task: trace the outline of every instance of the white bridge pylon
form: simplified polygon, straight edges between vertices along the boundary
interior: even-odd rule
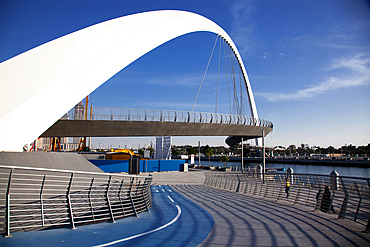
[[[221,36],[229,45],[233,51],[239,63],[246,85],[252,117],[258,118],[256,106],[248,77],[241,57],[233,41],[222,28],[212,21],[200,15],[184,11],[162,10],[135,14],[106,21],[80,30],[53,40],[0,63],[0,151],[21,151],[24,145],[30,143],[37,138],[78,102],[124,68],[145,54],[164,43],[184,34],[201,31],[211,32]]]

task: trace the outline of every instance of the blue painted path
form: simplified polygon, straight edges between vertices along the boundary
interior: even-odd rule
[[[30,232],[12,233],[13,237],[9,238],[0,238],[0,246],[51,246],[55,247],[62,246],[76,246],[80,247],[87,246],[177,246],[196,246],[205,240],[214,225],[214,218],[205,210],[179,193],[175,191],[169,186],[152,186],[152,192],[153,206],[150,211],[139,214],[139,217],[132,217],[119,220],[114,223],[105,223],[83,226],[78,226],[77,229],[58,229]]]

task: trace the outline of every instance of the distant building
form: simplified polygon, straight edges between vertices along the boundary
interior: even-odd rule
[[[158,136],[160,137],[156,137],[156,144],[155,155],[155,159],[158,159],[171,160],[171,152],[172,140],[172,136]]]
[[[73,119],[76,120],[84,120],[84,105],[82,101],[81,100],[74,108],[74,114]],[[80,137],[73,137],[73,141],[72,143],[77,147],[73,150],[76,150],[78,147],[80,139]]]
[[[71,151],[76,150],[79,146],[80,137],[75,137],[71,138],[67,137],[60,137],[59,140],[61,148],[61,151]],[[37,139],[35,145],[35,151],[50,151],[51,147],[51,138],[49,137],[44,137]],[[79,102],[74,108],[74,112],[73,116],[71,116],[73,119],[82,120],[84,119],[84,106],[83,102]],[[67,112],[62,118],[63,119],[69,119],[70,117]]]

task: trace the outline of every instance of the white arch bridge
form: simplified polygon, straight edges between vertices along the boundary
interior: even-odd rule
[[[224,39],[230,47],[238,62],[247,91],[252,118],[258,119],[257,111],[254,98],[248,77],[241,57],[234,43],[227,33],[214,22],[200,15],[184,11],[165,10],[141,13],[122,17],[106,21],[80,30],[48,42],[3,62],[0,65],[0,151],[20,151],[24,145],[33,141],[48,129],[51,130],[62,124],[67,125],[66,121],[59,119],[79,101],[124,68],[145,54],[162,44],[177,37],[189,33],[203,31],[215,33]],[[267,128],[266,135],[273,126],[267,127],[256,124],[252,125],[243,125],[244,131],[240,130],[237,135],[249,136],[250,131],[249,127],[253,127],[258,133],[262,133],[263,128]],[[202,122],[196,126],[201,130],[207,126],[222,128],[242,125],[234,124],[226,124],[222,122],[218,124]],[[179,121],[168,122],[152,121],[148,127],[166,123],[182,128]],[[45,102],[55,102],[54,98],[56,94],[65,96],[62,104],[45,104]],[[134,121],[119,121],[120,126],[132,124]],[[79,124],[94,125],[98,119]],[[196,123],[190,121],[185,123],[188,127]],[[161,135],[160,130],[152,135]],[[69,126],[78,122],[68,122]],[[88,136],[95,136],[91,132]],[[108,124],[114,124],[113,120]],[[191,135],[197,135],[196,131]]]

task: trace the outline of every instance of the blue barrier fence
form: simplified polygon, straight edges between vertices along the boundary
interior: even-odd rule
[[[187,161],[183,160],[140,160],[140,172],[152,172],[175,171],[183,171],[183,164]],[[105,172],[129,172],[129,160],[88,160],[92,163],[98,167]]]

